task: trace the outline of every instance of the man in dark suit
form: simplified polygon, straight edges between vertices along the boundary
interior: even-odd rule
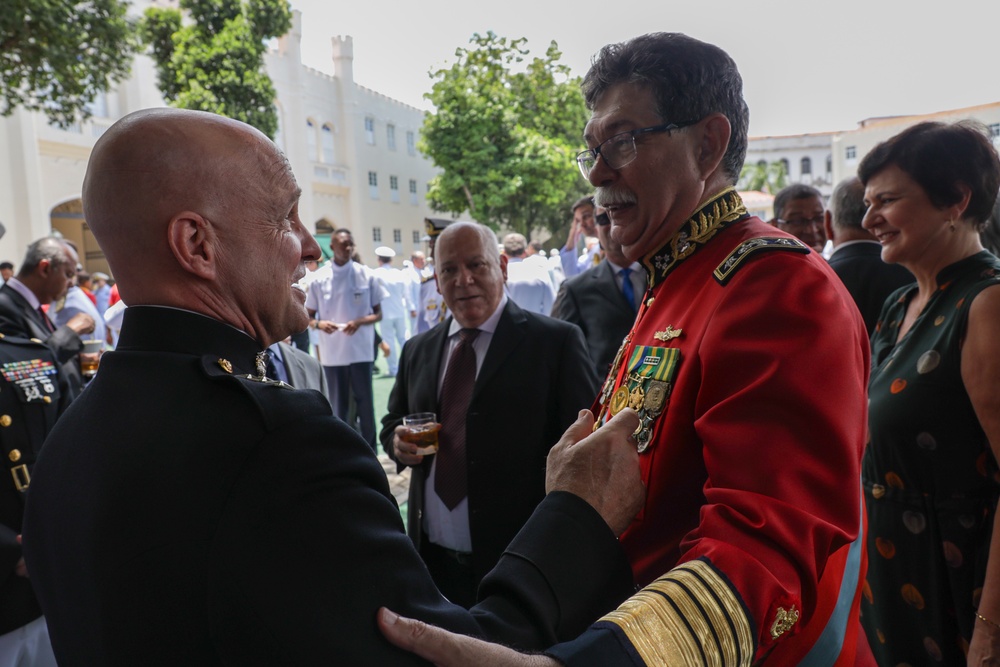
[[[64,296],[74,281],[78,259],[74,249],[56,237],[43,237],[30,244],[18,274],[0,288],[0,333],[23,338],[35,338],[44,342],[53,352],[69,383],[71,392],[76,394],[83,385],[76,359],[83,346],[81,335],[94,332],[95,320],[85,313],[77,313],[61,326],[55,326],[41,307]]]
[[[41,342],[3,335],[0,340],[0,451],[7,469],[0,480],[0,665],[23,665],[27,667],[55,667],[56,662],[49,642],[47,628],[25,567],[18,536],[21,532],[23,513],[34,464],[45,438],[69,401],[69,393],[52,351]]]
[[[409,535],[417,546],[440,590],[453,602],[469,607],[475,601],[476,589],[543,496],[545,459],[553,440],[593,401],[595,380],[581,332],[577,327],[523,310],[504,294],[505,271],[493,232],[475,223],[455,223],[443,231],[437,241],[435,268],[439,288],[452,317],[406,343],[380,436],[384,448],[399,464],[413,466],[408,503]],[[435,412],[441,424],[438,454],[425,457],[416,453],[416,446],[401,439],[403,416],[420,412]],[[451,380],[457,356],[466,344],[473,348],[466,385],[455,389]],[[441,488],[448,473],[458,480],[459,489]],[[469,331],[477,332],[470,343],[462,343]]]
[[[855,176],[840,182],[833,191],[824,222],[826,237],[833,243],[833,251],[829,259],[829,264],[841,279],[853,298],[864,320],[870,338],[886,298],[897,289],[914,281],[913,275],[899,264],[887,264],[881,258],[881,245],[861,224],[867,208],[864,202],[864,187]]]
[[[318,391],[329,400],[329,392],[327,380],[321,364],[315,357],[297,348],[293,345],[282,341],[269,346],[270,361],[268,368],[268,377],[286,382],[297,389],[308,389]]]
[[[489,636],[521,646],[541,647],[578,631],[629,589],[631,575],[616,538],[641,504],[642,488],[634,445],[626,439],[639,422],[631,410],[593,435],[590,413],[581,415],[549,457],[549,493],[482,589],[483,600],[474,614],[448,603],[435,588],[406,534],[382,469],[367,443],[336,417],[320,394],[266,379],[266,347],[307,326],[303,292],[292,286],[305,274],[304,261],[319,258],[319,246],[298,217],[299,188],[284,157],[267,137],[244,123],[203,112],[164,108],[130,113],[107,130],[93,148],[83,188],[86,218],[116,277],[126,309],[118,348],[103,357],[100,372],[55,425],[35,466],[23,527],[24,555],[60,667],[83,665],[424,665],[383,641],[374,622],[379,606],[394,606],[464,633]]]
[[[603,381],[617,352],[636,317],[636,313],[646,290],[646,271],[639,262],[629,262],[622,252],[621,245],[610,237],[610,220],[604,209],[597,209],[595,224],[605,257],[597,266],[563,282],[552,310],[552,317],[576,324],[583,331],[596,374],[597,382]]]

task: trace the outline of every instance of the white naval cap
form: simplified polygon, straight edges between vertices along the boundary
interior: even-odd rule
[[[386,246],[380,246],[375,249],[375,254],[379,257],[389,258],[393,257],[397,254],[393,249]]]

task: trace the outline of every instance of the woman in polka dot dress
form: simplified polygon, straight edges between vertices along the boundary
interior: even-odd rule
[[[990,214],[1000,186],[1000,162],[984,127],[970,123],[921,123],[876,146],[858,167],[869,208],[863,224],[882,243],[882,259],[908,268],[918,281],[889,296],[872,339],[872,371],[870,385],[870,441],[863,463],[867,513],[869,567],[862,606],[862,620],[874,653],[881,667],[932,665],[996,665],[988,656],[1000,657],[1000,538],[996,523],[1000,478],[997,461],[1000,444],[1000,260],[982,248],[977,231]]]

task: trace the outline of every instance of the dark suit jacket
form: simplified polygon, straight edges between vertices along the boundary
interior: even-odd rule
[[[103,356],[99,374],[56,424],[37,462],[25,513],[24,552],[60,666],[345,665],[416,665],[424,662],[389,645],[376,629],[375,614],[380,605],[451,628],[528,646],[542,646],[577,632],[626,593],[632,576],[613,535],[594,510],[571,494],[550,494],[481,590],[484,601],[470,613],[443,600],[405,533],[384,473],[370,447],[349,427],[331,415],[329,403],[317,392],[249,380],[260,345],[240,331],[209,318],[180,310],[140,306],[127,309],[118,349]]]
[[[881,245],[876,242],[862,241],[836,250],[829,260],[830,265],[841,279],[853,298],[864,320],[870,338],[883,305],[888,295],[900,287],[915,282],[912,274],[906,269],[898,265],[886,264],[881,258]]]
[[[552,316],[577,325],[583,331],[598,381],[603,381],[622,341],[634,322],[636,315],[616,284],[613,267],[604,259],[595,267],[563,282],[553,307]]]
[[[281,350],[282,358],[291,385],[297,389],[309,389],[319,391],[329,400],[329,392],[327,380],[321,364],[316,358],[286,343],[280,342],[278,344]]]
[[[0,289],[0,333],[27,339],[35,338],[42,341],[53,351],[60,365],[60,370],[68,385],[71,395],[77,394],[82,388],[83,382],[77,361],[77,356],[83,347],[82,339],[68,326],[63,325],[50,332],[38,311],[32,307],[22,295],[5,283]]]
[[[478,581],[496,564],[508,542],[514,537],[543,496],[546,454],[582,410],[592,405],[594,380],[582,335],[576,326],[524,311],[508,299],[477,377],[467,416],[466,436],[470,526],[473,550],[473,565]],[[440,414],[438,399],[438,378],[451,324],[451,317],[429,331],[410,339],[404,346],[396,379],[379,439],[391,457],[393,431],[406,414],[428,411]],[[420,548],[424,481],[430,469],[431,457],[426,457],[423,465],[413,470],[409,487],[408,534]]]

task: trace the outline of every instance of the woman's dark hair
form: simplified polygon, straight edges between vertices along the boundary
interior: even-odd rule
[[[1000,188],[1000,160],[985,126],[975,121],[962,121],[954,124],[926,122],[915,125],[879,144],[863,158],[858,170],[858,178],[866,185],[871,178],[884,169],[894,165],[906,173],[922,187],[935,207],[942,208],[953,205],[962,198],[961,185],[971,189],[971,197],[964,216],[981,226],[990,216]]]

